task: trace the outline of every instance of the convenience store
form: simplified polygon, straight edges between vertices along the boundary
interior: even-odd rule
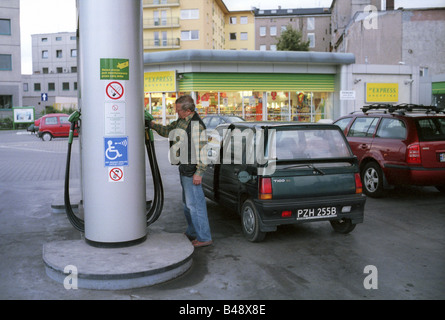
[[[161,122],[165,124],[176,119],[174,103],[178,95],[189,94],[194,97],[199,114],[203,116],[214,114],[234,114],[249,120],[258,120],[314,122],[324,119],[334,119],[339,116],[339,95],[340,85],[346,81],[342,68],[355,62],[354,54],[345,53],[244,51],[216,50],[181,50],[175,51],[150,53],[144,54],[144,75],[145,107]]]

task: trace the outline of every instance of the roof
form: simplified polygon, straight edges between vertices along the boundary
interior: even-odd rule
[[[261,10],[263,9],[254,8],[254,13],[255,17],[268,16],[284,16],[307,15],[313,15],[330,14],[331,12],[330,8],[310,8],[284,9],[278,8],[280,9]]]
[[[306,63],[329,64],[351,64],[355,63],[355,58],[354,54],[350,53],[322,52],[306,51],[268,51],[246,50],[178,50],[174,51],[146,53],[144,53],[144,64],[158,64],[176,62],[248,62],[252,63],[256,62],[271,63],[277,62],[290,63]]]

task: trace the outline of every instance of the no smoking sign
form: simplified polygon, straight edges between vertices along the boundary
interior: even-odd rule
[[[121,82],[115,81],[114,82],[108,83],[107,84],[105,90],[105,97],[107,100],[120,101],[124,101],[125,99],[125,90],[124,86]]]
[[[124,168],[122,167],[110,167],[108,171],[108,181],[111,182],[123,182],[124,180]]]

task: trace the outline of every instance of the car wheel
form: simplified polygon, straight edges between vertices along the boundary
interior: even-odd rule
[[[244,235],[249,241],[254,242],[261,242],[265,237],[266,233],[260,230],[260,226],[259,215],[252,201],[250,200],[246,200],[243,205],[241,215],[242,223],[242,227]]]
[[[374,162],[369,162],[371,163],[366,164],[362,172],[362,180],[364,189],[364,193],[369,196],[375,198],[383,196],[383,174],[381,169],[378,164]]]
[[[351,219],[344,219],[346,218],[339,220],[332,220],[330,221],[331,225],[334,230],[335,231],[344,234],[346,234],[354,230],[356,225],[357,224],[352,223]]]
[[[445,185],[440,185],[442,186],[436,186],[436,189],[442,193],[445,193]]]
[[[43,141],[51,141],[52,139],[52,135],[49,133],[47,132],[43,134],[41,138]]]

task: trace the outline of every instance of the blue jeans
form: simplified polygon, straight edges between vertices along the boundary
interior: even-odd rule
[[[212,241],[208,218],[206,204],[206,200],[203,192],[202,185],[193,185],[193,177],[189,177],[180,175],[180,177],[183,193],[184,213],[188,224],[187,235],[195,237],[199,242]]]

